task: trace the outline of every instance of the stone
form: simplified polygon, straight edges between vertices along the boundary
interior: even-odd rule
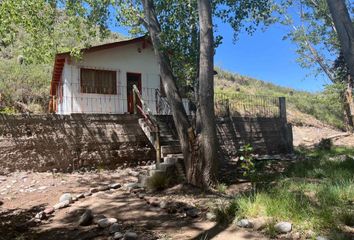
[[[122,239],[123,238],[123,234],[120,232],[115,232],[113,236],[113,239]]]
[[[119,232],[121,230],[121,226],[117,223],[113,223],[109,228],[109,233],[113,234],[114,233]]]
[[[80,199],[85,197],[84,194],[85,193],[82,193],[75,196],[77,197],[75,198]]]
[[[168,205],[168,202],[164,201],[162,201],[159,203],[159,207],[163,209],[166,209]]]
[[[206,215],[206,218],[210,221],[215,221],[216,219],[216,215],[214,213],[210,212],[209,211]]]
[[[138,196],[139,199],[144,199],[146,195],[142,193],[139,193]]]
[[[251,220],[253,224],[253,229],[257,230],[261,230],[265,228],[266,226],[272,222],[272,218],[268,218],[260,217],[259,218],[255,218]]]
[[[138,239],[138,235],[134,232],[127,231],[124,235],[124,240],[134,240]]]
[[[191,208],[187,210],[186,213],[187,216],[193,218],[197,218],[199,216],[199,212],[198,209],[194,208]]]
[[[291,234],[291,238],[294,240],[300,239],[301,238],[301,234],[299,232],[295,232]]]
[[[322,236],[318,236],[317,238],[316,236],[316,240],[330,240],[326,237]]]
[[[148,203],[152,206],[155,207],[159,207],[160,203],[158,199],[158,198],[153,197],[153,198],[148,199]]]
[[[101,214],[97,215],[95,215],[93,221],[95,224],[98,224],[98,221],[102,219],[105,219],[107,217],[105,215]]]
[[[87,197],[92,195],[92,193],[90,192],[85,192],[84,195],[84,197]]]
[[[73,198],[72,196],[72,201],[74,202],[78,201],[78,198],[74,196]]]
[[[113,183],[108,186],[112,189],[117,189],[121,187],[121,184],[119,183]]]
[[[47,215],[54,213],[55,209],[52,207],[47,207],[43,212]]]
[[[44,190],[48,188],[47,186],[42,186],[37,189],[39,190]]]
[[[4,204],[4,202],[0,200],[0,206]]]
[[[235,224],[238,226],[244,228],[252,228],[253,226],[253,224],[250,220],[246,219],[242,219],[240,220]]]
[[[90,188],[89,192],[92,194],[100,191],[99,190],[98,188],[97,188]]]
[[[87,226],[91,224],[93,219],[93,215],[91,210],[90,209],[86,209],[84,213],[80,216],[79,221],[79,225],[82,226]]]
[[[108,186],[101,186],[97,188],[99,192],[100,191],[106,191],[110,189],[110,187]]]
[[[130,191],[133,189],[139,188],[139,184],[137,183],[128,183],[124,185],[124,189]]]
[[[104,228],[108,227],[114,223],[118,222],[117,221],[117,219],[113,218],[104,218],[99,220],[98,219],[97,223],[99,227]]]
[[[59,202],[69,201],[69,203],[72,203],[73,202],[72,197],[73,196],[69,193],[65,193],[61,195],[59,199]]]
[[[67,199],[66,201],[60,202],[53,206],[54,210],[65,208],[71,205],[70,204],[70,203]]]
[[[35,220],[36,219],[42,220],[46,218],[46,213],[45,215],[44,211],[42,211],[38,212],[35,216]]]
[[[275,225],[274,227],[277,232],[282,233],[287,233],[291,231],[292,229],[292,224],[288,222],[280,222],[276,224]]]

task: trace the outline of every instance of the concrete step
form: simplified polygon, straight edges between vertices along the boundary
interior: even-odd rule
[[[176,154],[181,153],[181,149],[180,145],[163,145],[165,146],[161,146],[161,153],[162,157],[166,157],[169,154]]]
[[[158,174],[162,174],[162,175],[166,173],[166,171],[161,170],[157,169],[155,170],[151,169],[153,170],[149,170],[149,175],[150,177],[154,176]]]

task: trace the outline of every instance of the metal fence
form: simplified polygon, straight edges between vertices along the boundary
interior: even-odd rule
[[[217,116],[232,116],[255,117],[280,117],[280,105],[279,98],[270,96],[248,95],[239,93],[233,94],[216,93],[214,98],[215,106],[215,112]]]

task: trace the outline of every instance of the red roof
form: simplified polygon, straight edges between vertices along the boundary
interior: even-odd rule
[[[57,94],[57,87],[60,81],[63,69],[66,59],[70,58],[70,52],[63,52],[65,53],[60,53],[56,54],[55,58],[53,71],[51,83],[50,95],[52,96],[56,96]],[[84,53],[89,53],[98,51],[108,49],[125,46],[127,45],[141,42],[143,45],[143,49],[145,46],[145,44],[150,43],[150,41],[146,36],[142,36],[142,37],[116,42],[100,45],[87,48],[81,50],[83,54]]]

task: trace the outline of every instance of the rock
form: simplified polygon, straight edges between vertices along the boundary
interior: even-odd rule
[[[79,199],[76,197],[72,197],[72,201],[75,202]]]
[[[129,172],[130,175],[135,177],[139,176],[139,173],[137,171],[131,170]]]
[[[99,190],[98,188],[97,188],[90,188],[89,192],[92,194],[100,191]]]
[[[0,200],[0,206],[4,204],[4,202]]]
[[[142,193],[139,193],[138,196],[139,199],[144,199],[146,195]]]
[[[113,223],[109,228],[109,233],[113,234],[114,233],[119,232],[121,230],[121,226],[117,223]]]
[[[117,189],[121,187],[121,184],[119,183],[114,183],[112,184],[111,184],[108,186],[112,189]]]
[[[210,212],[209,211],[206,215],[206,218],[210,221],[215,221],[216,219],[216,215],[214,213]]]
[[[42,220],[46,218],[46,213],[45,215],[44,211],[42,211],[38,212],[35,216],[35,220],[36,219]]]
[[[72,197],[73,196],[69,193],[64,193],[64,195],[63,193],[59,199],[59,202],[69,201],[69,203],[72,203],[73,202]]]
[[[37,189],[39,190],[44,190],[48,188],[47,186],[42,186]]]
[[[55,209],[53,207],[49,207],[47,208],[43,211],[46,215],[48,215],[54,213]]]
[[[134,240],[138,239],[138,235],[134,232],[129,232],[129,231],[125,233],[124,236],[124,240]]]
[[[168,205],[168,202],[164,201],[162,201],[159,203],[159,207],[163,209],[166,209]]]
[[[154,198],[149,198],[147,201],[149,202],[147,203],[154,207],[159,207],[160,203],[158,198],[152,197]]]
[[[326,237],[322,236],[318,236],[317,238],[316,236],[316,240],[330,240]]]
[[[133,189],[139,188],[139,184],[137,183],[128,183],[124,185],[124,189],[130,191]]]
[[[84,197],[87,197],[92,195],[92,193],[90,192],[85,192],[84,195]]]
[[[272,218],[268,218],[260,217],[258,218],[256,218],[251,220],[253,224],[253,229],[257,230],[261,230],[265,228],[267,225],[268,224],[272,222]]]
[[[291,234],[291,239],[296,240],[301,238],[301,236],[299,232],[295,232]]]
[[[84,213],[80,216],[79,223],[80,226],[86,226],[91,224],[93,219],[93,215],[91,210],[90,209],[86,209]]]
[[[98,219],[97,223],[99,227],[104,228],[108,227],[114,223],[118,222],[117,221],[117,219],[113,218],[104,218],[99,220]]]
[[[98,224],[98,221],[102,219],[105,219],[106,217],[107,216],[101,214],[99,215],[95,215],[93,221],[95,224]]]
[[[253,223],[247,219],[243,219],[239,220],[236,224],[238,226],[244,228],[251,228],[253,227]]]
[[[287,233],[291,231],[292,229],[292,224],[288,222],[280,222],[276,224],[275,225],[274,227],[277,232],[282,233]]]
[[[191,208],[187,210],[186,213],[187,216],[193,218],[197,218],[199,216],[199,212],[198,209],[194,208]]]
[[[84,194],[85,193],[82,193],[75,196],[77,197],[75,198],[80,199],[85,197]]]
[[[60,202],[53,206],[54,210],[60,209],[70,206],[70,203],[67,199],[66,201]]]
[[[120,232],[115,232],[113,236],[113,239],[122,239],[123,238],[123,234]]]
[[[101,186],[97,188],[99,192],[100,191],[106,191],[110,189],[110,187],[108,186]]]

